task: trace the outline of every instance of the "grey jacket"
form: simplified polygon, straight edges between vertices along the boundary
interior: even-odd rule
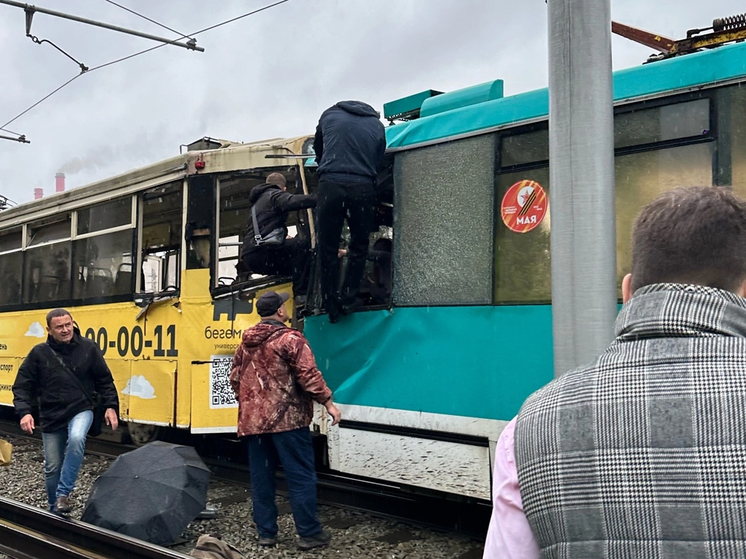
[[[746,299],[718,289],[690,285],[660,284],[641,288],[623,308],[616,322],[616,339],[593,364],[566,374],[532,395],[522,407],[516,423],[515,446],[520,488],[525,513],[545,558],[707,558],[746,557]]]

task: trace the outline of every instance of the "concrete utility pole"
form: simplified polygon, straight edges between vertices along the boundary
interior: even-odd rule
[[[610,0],[548,0],[549,42],[549,106],[551,250],[554,355],[555,377],[589,362],[605,348],[613,337],[613,325],[617,312],[614,187],[613,120],[613,94],[611,64],[611,33]]]

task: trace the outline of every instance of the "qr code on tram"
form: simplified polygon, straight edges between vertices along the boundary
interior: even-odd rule
[[[232,356],[212,356],[210,368],[210,409],[223,408],[233,408],[238,406],[229,379],[232,361]]]

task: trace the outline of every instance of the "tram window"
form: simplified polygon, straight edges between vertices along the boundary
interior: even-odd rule
[[[615,139],[615,148],[622,148],[632,146],[649,144],[677,139],[695,137],[709,134],[711,128],[710,121],[710,102],[707,98],[692,101],[665,105],[657,107],[616,114],[615,119],[614,133]]]
[[[0,234],[0,253],[21,249],[22,247],[22,232],[20,228]]]
[[[721,180],[720,184],[732,185],[735,192],[746,199],[746,84],[740,84],[735,86],[724,88],[718,91],[718,174]]]
[[[131,224],[132,220],[132,197],[127,197],[90,207],[77,211],[77,234],[80,235],[109,229],[120,226]]]
[[[263,178],[238,178],[222,180],[220,182],[218,253],[217,274],[215,274],[215,286],[230,285],[236,278],[238,274],[237,269],[241,248],[240,244],[243,240],[250,214],[251,205],[249,201],[249,195],[252,188],[263,182]]]
[[[0,305],[20,304],[21,300],[21,289],[23,262],[23,254],[20,250],[15,252],[7,253],[0,255]]]
[[[524,233],[518,233],[508,229],[499,217],[495,234],[495,301],[499,303],[525,303],[548,302],[551,298],[550,229],[551,223],[551,205],[542,222],[532,230]],[[540,169],[499,175],[497,183],[498,204],[513,184],[523,180],[533,180],[539,183],[549,196],[549,168],[545,167]]]
[[[396,155],[394,168],[395,188],[394,218],[395,222],[393,302],[397,305],[458,304],[487,304],[491,302],[492,286],[495,136],[491,134],[404,152]]]
[[[75,265],[75,274],[73,292],[74,298],[81,299],[93,298],[127,294],[132,292],[132,246],[133,236],[132,229],[118,232],[100,235],[74,241]]]
[[[0,234],[0,305],[18,304],[21,303],[21,292],[23,253],[21,252],[22,242],[22,232],[21,228],[17,228]]]
[[[617,156],[615,160],[616,206],[617,284],[619,296],[621,296],[621,279],[631,268],[631,231],[634,220],[641,209],[659,194],[681,186],[712,186],[712,174],[714,143],[709,142],[685,146]]]
[[[547,128],[514,135],[506,135],[501,138],[501,159],[500,163],[501,167],[508,167],[536,162],[547,161],[549,158],[549,140]]]
[[[287,179],[288,193],[301,193],[300,180],[296,180],[295,168],[283,168],[267,168],[256,171],[253,175],[221,179],[219,191],[219,210],[218,261],[214,275],[214,287],[223,287],[239,281],[262,278],[261,274],[254,274],[239,265],[241,246],[251,215],[250,193],[253,188],[265,182],[266,176],[273,172],[281,172]],[[289,236],[292,237],[305,229],[306,215],[304,211],[289,211],[286,224]],[[310,189],[315,184],[310,173],[306,169],[306,177]]]
[[[180,283],[180,257],[181,251],[183,187],[181,181],[152,189],[142,195],[142,246],[140,290],[144,292],[159,292],[178,288]]]
[[[28,225],[28,246],[36,246],[46,243],[71,237],[71,220],[69,215],[62,218],[57,217],[39,221]]]
[[[71,241],[65,241],[49,244],[29,249],[25,252],[24,265],[24,294],[23,299],[25,303],[45,302],[57,300],[69,299],[71,294]]]

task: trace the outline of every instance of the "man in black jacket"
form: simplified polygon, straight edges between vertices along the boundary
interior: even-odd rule
[[[325,111],[320,118],[313,145],[318,165],[319,185],[318,224],[318,248],[321,265],[321,288],[330,321],[336,322],[341,312],[354,306],[364,270],[370,234],[374,227],[374,210],[377,199],[376,186],[376,177],[382,166],[386,146],[385,131],[378,112],[369,105],[359,101],[341,101]],[[338,253],[341,231],[346,217],[350,231],[349,260],[340,296],[337,292],[339,288],[339,262]]]
[[[241,258],[251,272],[266,275],[292,275],[294,296],[302,296],[306,294],[308,280],[307,267],[309,260],[309,241],[300,234],[293,238],[287,238],[287,212],[316,206],[316,194],[299,195],[287,193],[286,178],[280,173],[274,172],[268,175],[266,182],[253,188],[248,199],[256,209],[256,217],[260,235],[266,238],[273,230],[282,229],[284,241],[279,245],[265,244],[257,246],[253,218],[249,218],[247,233],[244,239]]]
[[[118,426],[118,394],[110,371],[97,344],[82,336],[73,323],[70,313],[64,309],[54,309],[47,314],[47,341],[33,347],[19,369],[13,388],[14,404],[23,431],[31,434],[36,426],[32,411],[38,405],[44,451],[44,470],[50,510],[62,513],[70,512],[69,495],[73,490],[84,455],[86,436],[93,420],[93,403],[88,394],[99,393],[106,408],[105,422],[115,430]]]

